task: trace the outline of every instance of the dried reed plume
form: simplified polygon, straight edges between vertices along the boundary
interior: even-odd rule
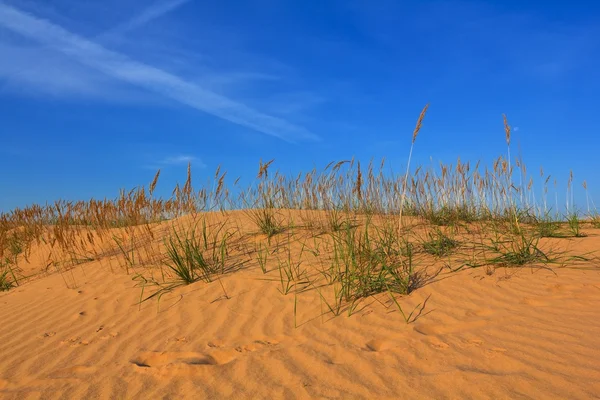
[[[154,191],[158,181],[160,174],[161,170],[159,168],[154,178],[149,187],[149,191],[150,195],[152,195]]]
[[[259,162],[259,171],[257,175],[257,179],[266,178],[268,178],[268,169],[270,165],[274,162],[274,159],[271,160],[265,163],[263,163],[261,159]]]
[[[503,119],[505,132],[506,140],[507,145],[510,146],[511,132],[511,128],[509,124],[507,119],[506,114],[503,114]]]
[[[422,125],[422,122],[426,114],[429,104],[428,102],[425,106],[421,112],[419,117],[415,128],[413,132],[412,140],[408,158],[407,167],[404,179],[401,200],[400,208],[399,213],[399,230],[402,226],[402,216],[404,205],[406,192],[406,188],[412,155],[413,150],[415,141],[420,130]]]
[[[429,104],[426,104],[419,116],[416,126],[413,132],[412,143],[413,145],[415,142],[418,134],[421,128],[422,122],[429,106]]]

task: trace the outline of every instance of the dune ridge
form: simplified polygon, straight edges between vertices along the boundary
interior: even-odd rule
[[[254,264],[221,276],[220,282],[199,282],[170,291],[158,302],[154,299],[138,304],[141,290],[123,269],[112,269],[105,258],[79,264],[70,271],[68,285],[60,274],[43,274],[26,284],[0,294],[0,355],[0,397],[10,399],[76,398],[350,398],[595,398],[600,390],[600,271],[591,260],[576,267],[550,268],[543,267],[497,268],[490,274],[480,268],[440,274],[419,289],[398,299],[406,310],[425,303],[413,322],[407,324],[384,292],[363,300],[351,317],[344,313],[336,317],[325,311],[317,291],[306,291],[296,296],[281,294],[277,281]],[[569,247],[586,253],[600,245],[599,230],[589,230],[587,237],[568,243]],[[239,225],[251,230],[249,220]],[[243,213],[232,216],[243,221]]]

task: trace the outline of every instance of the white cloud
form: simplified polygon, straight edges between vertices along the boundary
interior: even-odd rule
[[[192,163],[196,163],[196,166],[203,168],[205,165],[201,160],[194,156],[181,154],[179,155],[167,157],[160,162],[160,164],[167,165],[178,165]]]
[[[106,32],[98,37],[98,39],[102,39],[113,36],[120,35],[138,28],[149,23],[150,22],[161,17],[166,14],[178,8],[192,0],[169,0],[171,1],[158,2],[151,5],[135,16],[128,21]]]
[[[51,96],[55,98],[90,98],[119,103],[150,103],[148,96],[139,89],[125,86],[101,73],[86,67],[59,53],[48,49],[38,48],[27,48],[7,43],[0,43],[0,59],[8,62],[0,62],[0,93],[7,92],[12,94],[34,96]]]
[[[188,154],[174,154],[176,155],[171,155],[150,163],[142,165],[143,168],[152,170],[157,171],[155,170],[171,167],[175,167],[179,166],[182,167],[191,164],[193,168],[198,168],[202,169],[207,167],[201,158]]]
[[[199,85],[151,65],[135,61],[126,55],[109,50],[94,42],[68,31],[60,26],[7,5],[0,4],[0,26],[57,51],[82,64],[119,81],[125,82],[162,95],[196,109],[213,115],[227,121],[279,138],[291,142],[302,140],[319,140],[318,136],[283,119],[262,113],[232,99],[210,91]]]

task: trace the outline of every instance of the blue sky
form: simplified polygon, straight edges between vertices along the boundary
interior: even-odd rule
[[[276,159],[275,165],[283,172],[295,173],[354,156],[364,161],[386,157],[395,172],[405,168],[412,131],[419,112],[427,102],[431,105],[413,155],[414,164],[457,160],[488,161],[506,151],[501,113],[506,113],[515,128],[513,154],[520,148],[530,171],[537,173],[541,165],[565,187],[571,169],[579,188],[585,178],[595,199],[600,195],[599,133],[600,45],[600,6],[592,2],[492,1],[308,1],[92,0],[0,0],[0,171],[0,210],[63,198],[71,200],[117,196],[119,189],[150,183],[156,169],[163,169],[159,190],[168,195],[176,180],[184,181],[187,162],[192,162],[196,186],[208,181],[220,163],[232,177],[250,178],[256,174],[259,159]]]

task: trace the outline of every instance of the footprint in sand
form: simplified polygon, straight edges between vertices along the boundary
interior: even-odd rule
[[[193,352],[143,352],[129,362],[140,368],[158,368],[167,366],[182,365],[218,365],[219,361],[215,357],[205,354]]]
[[[435,340],[433,340],[430,341],[430,345],[435,348],[440,350],[444,350],[449,348],[450,346],[446,343],[442,341],[433,339]]]
[[[425,324],[422,324],[414,326],[414,331],[427,336],[432,335],[441,334],[441,330],[440,329],[439,330],[437,325]]]
[[[507,349],[505,348],[498,347],[494,347],[490,349],[490,351],[498,353],[503,353],[507,351]]]
[[[207,346],[211,351],[206,353],[198,352],[180,352],[168,351],[158,352],[154,351],[141,353],[130,361],[138,371],[152,371],[159,374],[188,374],[201,371],[208,366],[215,366],[227,364],[237,359],[241,353],[248,353],[257,351],[269,346],[273,346],[279,343],[272,340],[257,340],[249,344],[232,348],[226,348],[219,344],[210,341]]]
[[[552,284],[545,287],[547,287],[547,291],[553,293],[565,293],[563,292],[571,293],[575,292],[579,290],[583,287],[587,286],[588,285],[560,284]]]
[[[167,343],[171,342],[182,343],[187,343],[187,341],[188,341],[186,337],[177,337],[173,338],[170,338],[166,340]]]
[[[253,352],[259,350],[264,347],[267,346],[272,346],[278,344],[278,342],[274,341],[269,341],[257,340],[249,344],[243,346],[239,346],[235,348],[236,351],[241,353],[246,352]]]
[[[488,349],[487,350],[486,348],[484,353],[487,358],[495,358],[495,357],[503,355],[506,351],[507,353],[507,349],[499,347],[493,347]]]
[[[373,352],[377,352],[386,350],[392,348],[392,344],[384,340],[372,340],[365,343],[365,350]]]
[[[490,316],[494,314],[494,311],[489,309],[477,309],[475,310],[469,310],[465,312],[466,317],[467,316],[484,317]]]
[[[105,340],[112,338],[113,338],[117,337],[119,333],[117,332],[110,332],[110,333],[106,335],[100,336],[100,339]]]
[[[67,378],[67,379],[74,378],[84,378],[96,372],[96,368],[87,366],[83,366],[79,365],[80,366],[75,366],[59,370],[54,372],[50,374],[50,378],[56,379]]]
[[[484,346],[483,350],[486,356],[491,357],[498,355],[507,351],[506,348],[499,347],[495,347],[487,348],[484,341],[480,339],[475,338],[471,339],[462,340],[460,347],[474,347],[472,346],[479,347]]]
[[[82,318],[87,316],[87,312],[85,311],[80,311],[71,317],[72,320],[78,320]]]
[[[427,336],[434,335],[442,335],[451,333],[467,331],[483,327],[488,323],[484,320],[476,320],[478,321],[465,322],[461,323],[449,324],[429,324],[425,323],[413,326],[414,330],[419,333]]]
[[[80,336],[75,338],[71,338],[64,340],[59,343],[64,344],[69,344],[70,347],[85,346],[89,345],[90,342],[86,340],[81,340]]]
[[[538,307],[543,307],[548,305],[548,303],[546,302],[535,299],[529,298],[524,298],[519,302],[522,304]]]

